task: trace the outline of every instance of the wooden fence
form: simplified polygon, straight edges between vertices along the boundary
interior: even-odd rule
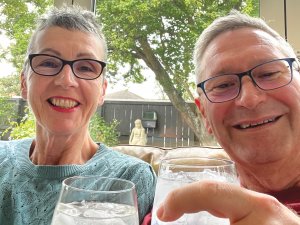
[[[131,131],[134,126],[134,121],[137,119],[141,119],[144,126],[147,132],[147,145],[166,147],[189,146],[194,146],[196,143],[195,136],[192,130],[187,125],[176,108],[172,105],[170,101],[159,100],[155,101],[143,100],[105,100],[104,105],[99,110],[102,117],[108,122],[109,122],[115,119],[121,122],[118,127],[118,131],[120,135],[120,142],[123,144],[128,144],[129,136]],[[147,119],[143,118],[143,115],[149,112],[155,112],[157,116],[156,124],[155,128],[147,128]],[[193,105],[195,103],[189,103]]]

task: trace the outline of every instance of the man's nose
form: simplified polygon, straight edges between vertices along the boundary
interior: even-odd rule
[[[254,82],[249,76],[244,76],[241,80],[241,89],[238,98],[236,98],[236,104],[237,104],[244,107],[249,109],[253,109],[262,102],[265,101],[266,97],[265,91],[261,90]]]

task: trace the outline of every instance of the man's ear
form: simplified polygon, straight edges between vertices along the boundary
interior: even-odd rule
[[[28,91],[27,88],[27,82],[26,77],[24,73],[24,71],[22,71],[20,77],[21,88],[20,86],[21,90],[21,97],[25,100],[27,100]]]
[[[207,117],[203,102],[200,101],[200,97],[196,97],[198,98],[195,98],[195,103],[199,110],[202,116],[203,121],[204,119],[205,127],[206,129],[209,134],[212,134],[213,133],[212,130],[211,126]]]
[[[104,99],[107,87],[107,81],[104,77],[102,84],[100,88],[101,88],[101,93],[98,101],[98,105],[100,106],[104,103]]]

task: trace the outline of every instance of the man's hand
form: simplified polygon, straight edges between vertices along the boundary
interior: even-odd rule
[[[199,182],[193,183],[173,191],[169,194],[164,202],[157,211],[158,218],[163,221],[173,221],[181,217],[185,213],[195,213],[201,211],[207,211],[212,214],[219,217],[230,218],[230,225],[296,225],[300,225],[300,219],[297,215],[282,204],[278,200],[271,196],[242,188],[237,185],[226,183],[211,181],[201,181]]]

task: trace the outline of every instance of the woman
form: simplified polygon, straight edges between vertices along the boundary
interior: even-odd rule
[[[106,44],[101,29],[92,13],[72,7],[73,8],[52,9],[47,16],[41,19],[31,39],[27,52],[27,56],[21,76],[21,96],[27,100],[36,118],[36,137],[32,139],[17,140],[0,143],[0,224],[50,224],[61,187],[61,183],[65,178],[76,175],[88,176],[95,175],[121,178],[130,180],[135,183],[137,191],[140,221],[150,211],[154,193],[155,175],[149,165],[137,159],[126,156],[111,150],[103,144],[97,144],[91,138],[88,130],[89,122],[97,107],[103,104],[107,82],[104,77],[106,56]]]

